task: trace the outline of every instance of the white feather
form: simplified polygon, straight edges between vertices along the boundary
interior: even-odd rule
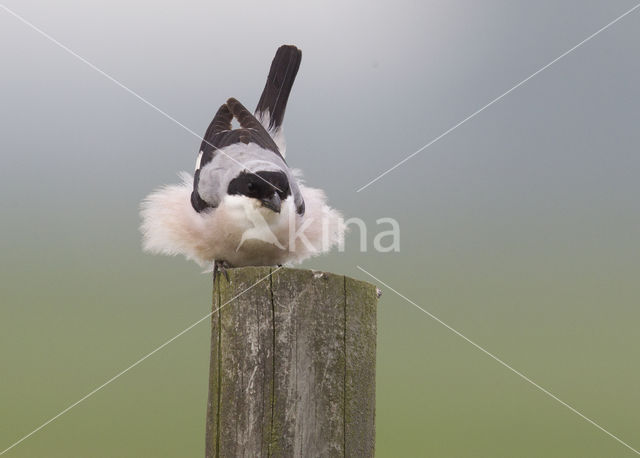
[[[269,112],[265,110],[266,111],[257,112],[256,117],[268,132],[276,144],[282,157],[286,159],[286,142],[284,134],[282,127],[278,128],[269,128],[270,120],[270,116]]]

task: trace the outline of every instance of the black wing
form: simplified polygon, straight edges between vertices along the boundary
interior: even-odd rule
[[[209,126],[202,141],[200,150],[202,153],[200,164],[202,166],[211,161],[215,155],[217,150],[226,146],[238,143],[255,143],[265,149],[270,150],[282,158],[277,146],[273,139],[258,120],[239,101],[234,98],[229,98],[227,102],[220,107]],[[232,129],[232,120],[235,116],[241,127],[237,129]]]

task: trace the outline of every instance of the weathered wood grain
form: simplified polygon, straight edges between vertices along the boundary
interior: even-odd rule
[[[354,457],[373,457],[375,450],[375,374],[377,323],[376,318],[377,288],[371,284],[345,277],[345,331],[346,369],[345,392],[345,456]]]
[[[209,400],[207,409],[206,456],[211,457],[374,456],[376,302],[376,288],[370,284],[333,274],[285,268],[247,267],[229,270],[229,283],[222,275],[218,276],[213,303]]]

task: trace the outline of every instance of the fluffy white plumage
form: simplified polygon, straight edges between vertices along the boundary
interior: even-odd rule
[[[214,260],[226,260],[231,266],[268,265],[298,263],[312,256],[322,254],[343,241],[345,228],[341,214],[327,205],[325,193],[321,190],[305,186],[300,180],[300,171],[294,171],[306,206],[305,215],[296,215],[292,197],[287,198],[283,203],[281,213],[275,213],[261,206],[256,200],[241,196],[226,196],[218,207],[207,212],[197,213],[190,203],[190,195],[193,188],[193,177],[187,172],[180,173],[182,184],[166,186],[152,193],[143,201],[141,213],[142,219],[143,249],[152,253],[171,255],[180,254],[204,267],[212,267]],[[278,243],[273,243],[272,236],[276,237]],[[301,236],[295,237],[297,231]]]

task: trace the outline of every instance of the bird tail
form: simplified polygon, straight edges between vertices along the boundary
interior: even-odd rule
[[[292,45],[283,45],[277,51],[271,65],[267,81],[255,111],[256,116],[272,136],[281,128],[288,99],[301,62],[302,53],[298,48]]]

